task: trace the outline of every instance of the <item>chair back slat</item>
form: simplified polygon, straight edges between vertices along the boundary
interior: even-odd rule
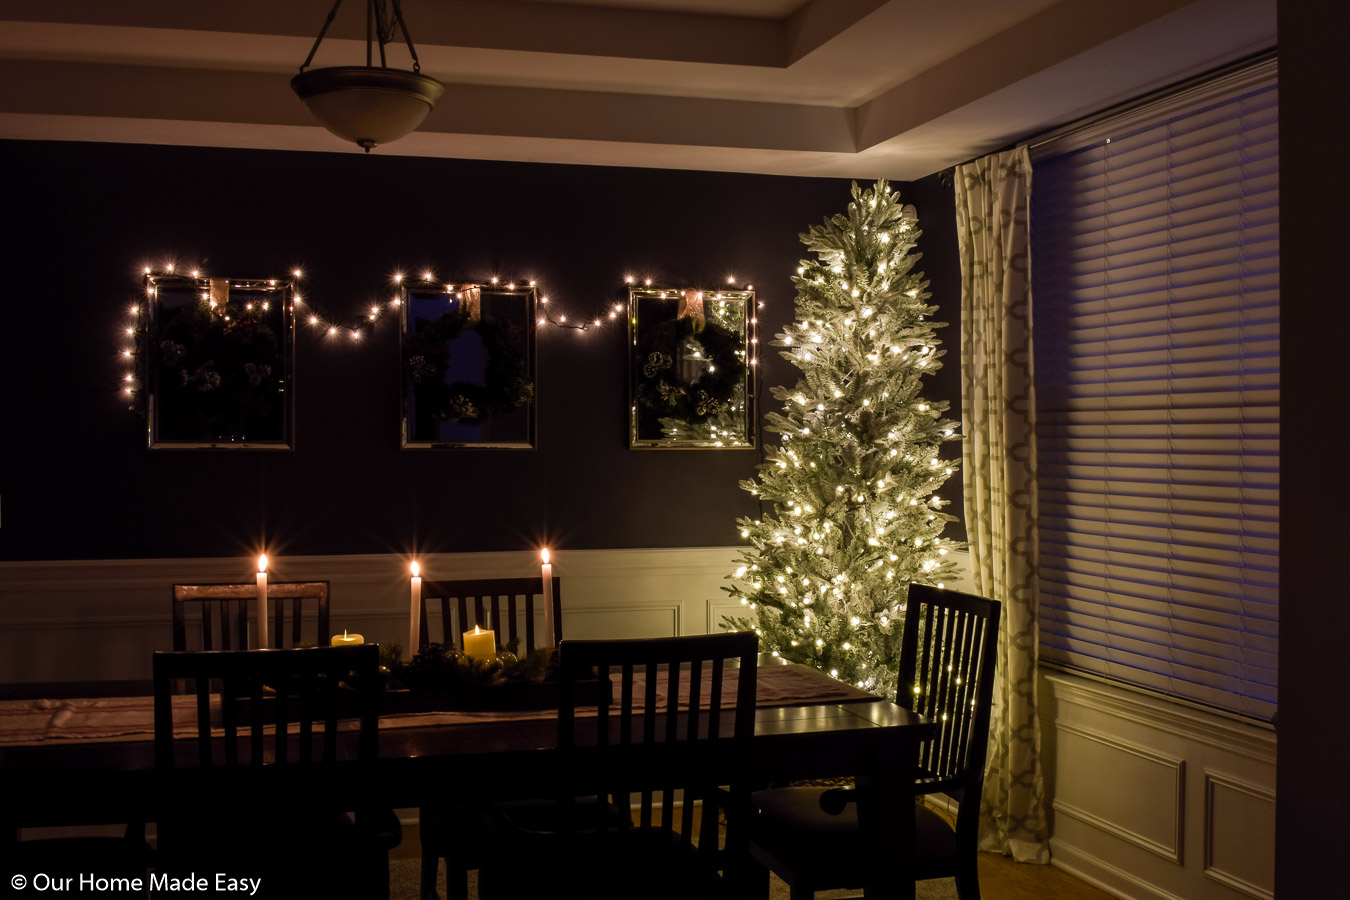
[[[476,626],[495,631],[500,649],[512,643],[521,657],[540,645],[535,624],[536,613],[542,614],[543,586],[541,577],[423,581],[420,641],[420,649],[436,639],[429,629],[428,608],[434,604],[440,609],[440,643],[462,650],[462,634]],[[554,645],[561,639],[561,602],[560,577],[552,578],[553,597]]]
[[[195,697],[197,760],[202,769],[215,765],[213,745],[222,742],[224,767],[311,764],[317,759],[312,746],[318,735],[313,723],[318,717],[324,721],[322,759],[330,764],[337,759],[339,718],[361,718],[358,759],[373,759],[377,748],[374,740],[378,723],[378,697],[371,688],[378,670],[378,644],[352,646],[256,651],[208,651],[156,652],[154,660],[156,766],[162,769],[175,768],[171,689],[174,680],[189,680]],[[221,731],[213,731],[213,704],[219,704]],[[291,724],[298,724],[297,734],[291,734]],[[239,750],[247,743],[247,759]],[[212,684],[220,686],[219,693],[212,693]]]
[[[180,652],[189,650],[185,608],[190,605],[200,608],[201,650],[245,650],[249,648],[249,617],[256,605],[257,583],[228,584],[173,584],[173,648]],[[272,615],[268,642],[275,648],[290,647],[298,646],[304,640],[305,606],[312,606],[314,626],[312,643],[319,646],[326,644],[329,636],[329,582],[275,582],[268,585],[269,605]],[[289,635],[286,625],[288,605],[291,611]]]
[[[196,706],[198,722],[198,734],[210,734],[211,715],[210,710],[210,683],[205,680],[198,680],[197,685]],[[210,767],[212,763],[212,749],[210,740],[199,740],[199,764],[204,767]]]
[[[250,729],[250,765],[256,767],[262,767],[265,757],[265,725],[261,715],[251,716]],[[250,710],[261,710],[264,699],[264,681],[261,677],[251,680],[249,684],[249,697],[252,705]],[[237,701],[235,697],[222,697],[222,702],[232,705]],[[277,741],[281,740],[281,736],[277,734]]]
[[[920,781],[931,791],[963,789],[982,781],[987,742],[988,720],[992,697],[1000,607],[996,601],[925,585],[910,585],[902,642],[897,702],[935,722],[936,734],[919,748]]]
[[[713,871],[732,858],[718,855],[718,809],[733,805],[728,811],[726,844],[733,848],[743,841],[744,816],[748,810],[748,748],[753,732],[758,641],[752,632],[732,634],[621,641],[565,641],[560,648],[561,699],[559,745],[564,754],[561,771],[583,770],[585,783],[559,785],[559,814],[569,810],[567,798],[583,794],[625,810],[636,804],[637,827],[663,835],[659,843]],[[571,707],[576,697],[572,684],[590,676],[612,684],[614,701],[601,689],[596,718],[577,718]],[[735,710],[725,710],[721,695],[726,685],[727,659],[739,664]],[[599,754],[587,766],[566,756],[582,747],[594,747]],[[589,825],[610,832],[634,827],[630,818]],[[649,773],[640,785],[631,784],[618,774],[624,771]],[[623,753],[624,763],[607,763],[609,753]],[[703,810],[698,826],[694,822],[695,808],[701,801]],[[644,682],[641,691],[634,689],[635,674]],[[730,793],[720,792],[718,786],[730,783]]]
[[[222,707],[222,718],[225,734],[225,745],[224,749],[225,765],[230,768],[238,765],[238,728],[237,705],[233,703],[224,703]],[[233,696],[238,696],[239,682],[237,678],[230,677],[222,680],[222,695]]]

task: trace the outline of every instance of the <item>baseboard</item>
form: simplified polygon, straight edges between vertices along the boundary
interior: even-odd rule
[[[1179,896],[1165,890],[1135,875],[1053,837],[1050,842],[1051,848],[1051,865],[1122,900],[1184,900]]]

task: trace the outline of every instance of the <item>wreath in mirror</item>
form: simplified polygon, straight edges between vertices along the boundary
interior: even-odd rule
[[[420,327],[404,346],[404,371],[417,394],[418,400],[439,420],[478,425],[493,417],[528,404],[533,399],[534,387],[528,377],[523,328],[516,324],[472,317],[469,310],[459,305]],[[447,383],[446,376],[451,360],[451,344],[467,330],[479,336],[487,356],[483,383],[460,381]]]
[[[646,407],[688,422],[703,422],[732,400],[737,387],[744,383],[746,365],[738,354],[743,342],[719,323],[681,316],[650,328],[644,327],[635,350],[639,402]],[[705,364],[701,373],[695,380],[685,382],[678,377],[681,358]]]

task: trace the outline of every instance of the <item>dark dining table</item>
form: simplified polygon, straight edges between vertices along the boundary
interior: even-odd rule
[[[371,806],[402,808],[477,799],[504,799],[546,796],[559,780],[556,713],[501,714],[461,717],[450,724],[381,718],[378,759],[372,764],[356,762],[354,748],[331,766],[272,766],[201,770],[194,768],[194,740],[176,740],[184,765],[170,773],[156,770],[152,737],[110,740],[49,740],[19,746],[0,737],[0,823],[8,836],[21,827],[154,821],[166,802],[189,793],[207,802],[209,797],[288,796],[299,802],[323,802],[348,810]],[[914,846],[911,779],[920,742],[932,735],[934,725],[898,705],[850,690],[845,698],[790,700],[757,706],[751,750],[753,780],[762,785],[798,779],[852,776],[859,782],[858,811],[862,833],[876,846],[864,896],[882,898],[913,898],[912,858],[905,850]],[[145,696],[149,683],[124,682],[111,684],[0,686],[0,701],[36,696]],[[634,778],[658,778],[648,763],[635,762]],[[800,678],[834,682],[813,669],[798,666]],[[663,765],[682,765],[679,754],[660,757]]]

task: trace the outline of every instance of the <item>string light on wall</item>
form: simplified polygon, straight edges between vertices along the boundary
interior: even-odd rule
[[[653,287],[653,279],[627,275],[623,281],[631,296],[649,296],[664,300],[679,300],[682,315],[692,314],[696,317],[700,317],[705,302],[717,303],[724,309],[727,301],[745,301],[755,299],[753,283],[746,283],[743,289],[733,287],[738,282],[734,275],[728,275],[726,281],[730,287],[722,290],[707,290],[696,288]],[[746,310],[749,328],[746,336],[749,346],[747,365],[757,369],[758,359],[758,311],[765,309],[764,300],[754,300],[754,309]],[[636,328],[637,322],[635,317],[630,316],[630,325]]]
[[[569,316],[548,294],[540,294],[536,323],[539,327],[550,326],[569,329],[583,333],[593,329],[598,329],[608,323],[613,323],[625,314],[625,305],[621,302],[612,303],[602,310],[586,316]]]
[[[190,298],[208,323],[217,322],[226,328],[250,322],[260,322],[273,309],[272,302],[290,302],[292,312],[303,299],[297,287],[303,271],[295,269],[288,278],[242,279],[212,278],[196,267],[183,272],[175,262],[169,261],[157,268],[148,264],[142,267],[143,295],[127,307],[127,320],[120,326],[118,359],[120,364],[119,393],[133,411],[137,410],[137,399],[144,389],[149,346],[156,317],[155,304],[161,301],[161,290],[173,290],[176,303],[182,304]],[[182,354],[186,350],[180,345],[168,346],[166,341],[157,351],[166,358]],[[231,301],[231,291],[235,291],[235,299]]]

